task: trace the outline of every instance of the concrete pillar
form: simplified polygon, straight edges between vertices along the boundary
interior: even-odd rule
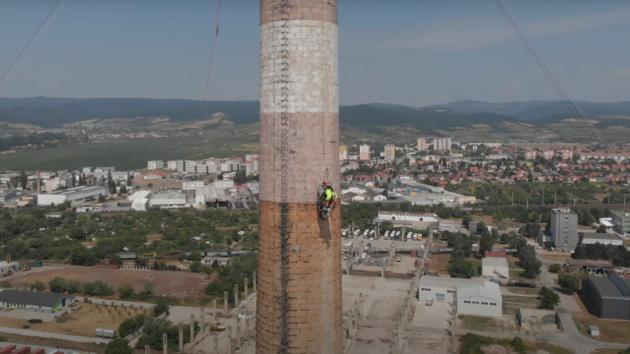
[[[184,328],[182,323],[181,322],[178,324],[179,344],[179,351],[182,352],[183,352],[184,348]]]
[[[213,337],[213,353],[218,354],[219,354],[219,339],[218,335],[217,335]]]
[[[233,342],[232,328],[231,326],[227,326],[226,328],[226,332],[228,337],[228,353],[231,354],[233,353],[233,345],[232,340]]]
[[[149,354],[151,353],[150,348],[148,344],[145,344],[145,354]]]
[[[191,314],[190,319],[190,342],[193,343],[195,338],[195,321],[194,314]]]
[[[248,337],[249,330],[250,328],[249,319],[250,315],[248,314],[245,319],[245,328],[244,333],[245,331],[245,336]]]
[[[240,320],[237,316],[236,323],[236,329],[235,340],[237,344],[237,349],[240,345],[241,339],[241,329]]]
[[[203,306],[200,310],[200,333],[202,336],[205,335],[206,331],[205,316],[205,309]]]
[[[234,285],[234,306],[236,309],[239,305],[239,287],[238,283]]]
[[[224,291],[224,310],[226,317],[227,315],[228,311],[229,307],[228,309],[229,304],[228,291]]]
[[[248,279],[247,276],[244,280],[244,298],[243,298],[244,300],[247,299],[249,294],[248,293]]]
[[[162,334],[163,354],[168,354],[168,336],[166,332]]]
[[[257,291],[257,284],[256,286],[257,278],[257,273],[255,272],[253,272],[252,277],[252,284],[253,292],[256,293]]]

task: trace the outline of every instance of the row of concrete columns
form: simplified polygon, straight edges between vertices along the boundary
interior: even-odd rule
[[[240,304],[239,299],[240,287],[238,283],[234,285],[233,297],[234,303],[234,307],[238,307]],[[229,310],[229,292],[225,290],[224,295],[224,311],[226,315]],[[249,295],[249,278],[244,278],[244,284],[243,288],[244,292],[244,296],[246,299]],[[256,273],[254,272],[252,276],[252,280],[253,290],[254,294],[257,290],[256,280]]]
[[[218,335],[213,336],[211,353],[222,354],[226,353],[231,354],[236,350],[241,347],[248,336],[251,327],[249,315],[245,319],[237,318],[234,328],[231,326],[227,326],[225,333],[226,333],[228,342],[227,351],[223,352],[219,352],[219,344],[220,336]],[[179,331],[179,352],[184,352],[184,325],[180,323],[178,327]],[[190,332],[191,343],[194,343],[195,333],[195,325],[194,316],[191,315]],[[163,347],[163,354],[168,354],[168,337],[167,333],[162,333]],[[151,353],[150,348],[147,344],[145,347],[145,354]],[[203,325],[200,333],[204,333]]]

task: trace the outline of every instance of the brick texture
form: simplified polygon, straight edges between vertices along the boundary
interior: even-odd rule
[[[323,180],[328,180],[339,191],[339,170],[338,149],[339,143],[336,0],[287,0],[289,11],[284,17],[280,10],[281,0],[261,0],[261,76],[260,215],[256,353],[261,354],[341,354],[343,350],[341,279],[340,208],[326,221],[319,220],[316,208],[317,190]],[[286,213],[286,228],[281,225],[282,204]]]
[[[288,19],[293,20],[310,20],[323,21],[337,23],[337,0],[288,0],[290,10]],[[264,24],[282,19],[279,9],[281,0],[261,0],[261,9],[260,16],[261,24]]]
[[[316,206],[303,204],[289,204],[289,214],[288,237],[289,241],[288,274],[289,299],[288,312],[288,354],[341,354],[343,350],[341,279],[340,208],[336,208],[332,217],[325,221],[318,220]],[[280,204],[262,201],[260,208],[260,230],[257,311],[257,339],[256,354],[280,354],[281,335],[280,331],[281,313],[280,299],[281,293],[280,230]]]

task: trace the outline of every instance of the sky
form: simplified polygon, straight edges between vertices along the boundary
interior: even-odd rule
[[[559,98],[492,0],[339,0],[340,59],[340,100],[344,105],[377,102],[420,106],[467,99],[494,102],[536,100],[554,100]],[[61,4],[0,86],[0,97],[125,97],[202,99],[218,0],[62,0]],[[623,0],[528,0],[504,0],[514,17],[556,76],[570,97],[576,100],[607,101],[630,100],[630,2]],[[223,0],[220,34],[207,99],[212,100],[258,99],[259,0]],[[0,0],[0,74],[4,71],[57,0]]]

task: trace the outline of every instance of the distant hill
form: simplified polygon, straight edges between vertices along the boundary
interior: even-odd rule
[[[540,127],[556,124],[571,116],[562,101],[541,101],[492,103],[476,101],[457,101],[444,104],[417,108],[405,106],[379,103],[345,106],[340,107],[341,121],[342,125],[359,128],[365,131],[381,131],[385,128],[400,126],[417,129],[427,133],[434,133],[440,130],[470,127],[476,125],[486,125],[499,132],[508,123],[529,123]],[[202,101],[178,99],[100,98],[90,98],[86,99],[34,97],[35,98],[0,98],[0,122],[29,123],[47,126],[56,126],[67,123],[93,119],[152,117],[165,116],[176,122],[183,122],[203,119],[204,107]],[[613,103],[578,102],[579,107],[590,117],[595,117],[599,122],[598,127],[623,126],[630,128],[630,101]],[[228,119],[237,124],[248,124],[257,122],[259,118],[259,105],[257,101],[210,101],[205,104],[206,118],[216,112],[226,113]]]
[[[82,99],[34,97],[35,98],[0,98],[0,121],[30,123],[46,126],[53,126],[85,120],[96,119],[127,118],[165,116],[176,122],[198,120],[202,115],[203,106],[202,101],[169,99],[105,98]],[[487,124],[495,127],[500,121],[514,121],[514,118],[491,113],[462,114],[426,108],[417,108],[386,104],[367,104],[341,107],[341,124],[369,129],[387,126],[408,126],[432,133],[437,129],[478,124]],[[259,116],[258,101],[211,101],[206,103],[206,112],[208,116],[216,112],[224,112],[235,124],[245,124],[258,122]]]
[[[510,116],[524,121],[535,122],[545,122],[549,120],[553,121],[573,115],[562,101],[534,101],[520,102],[492,103],[477,101],[456,101],[444,104],[431,106],[427,108],[444,109],[454,113],[468,114],[481,113],[491,113]],[[630,116],[630,101],[626,101],[610,103],[603,103],[584,101],[579,101],[575,103],[583,113],[587,116],[603,118],[610,116]]]
[[[149,99],[127,98],[94,98],[84,99],[36,97],[32,98],[0,98],[0,121],[13,122],[31,123],[47,126],[53,126],[85,120],[96,119],[125,118],[167,116],[174,121],[188,121],[201,119],[204,112],[204,107],[201,101],[177,99]],[[208,116],[216,112],[226,113],[232,121],[238,124],[251,122],[258,119],[258,101],[212,101],[206,103],[205,111]]]
[[[490,113],[481,113],[467,114],[455,113],[438,109],[424,108],[415,108],[403,106],[376,104],[364,104],[366,105],[342,106],[340,110],[340,115],[341,123],[345,125],[361,128],[365,130],[377,130],[381,127],[390,126],[401,126],[412,127],[427,132],[433,133],[437,130],[458,127],[465,127],[480,124],[488,125],[494,128],[498,128],[501,122],[517,122],[518,119],[502,115]]]

